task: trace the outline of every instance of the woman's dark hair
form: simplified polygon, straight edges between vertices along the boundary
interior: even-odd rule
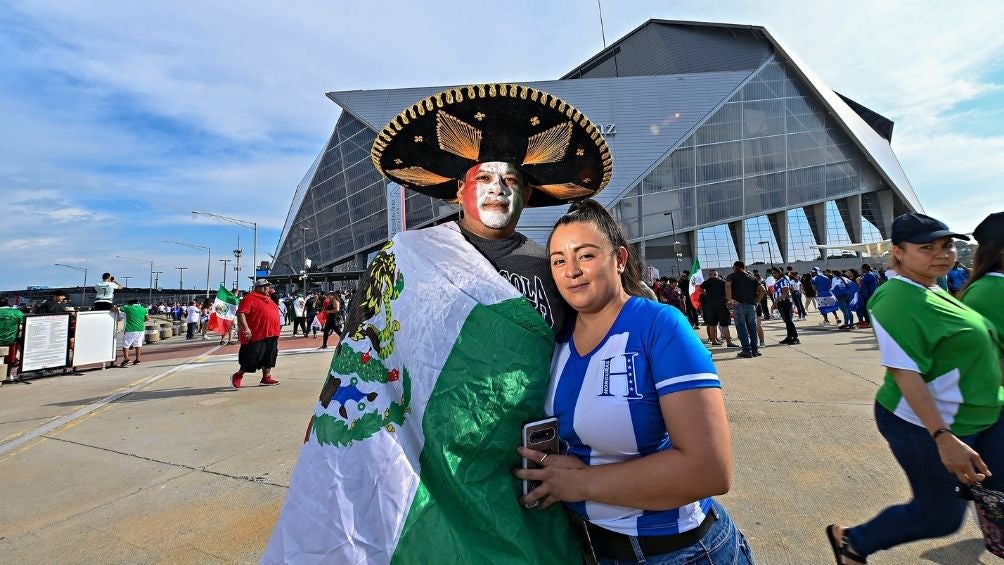
[[[652,293],[642,282],[642,265],[633,248],[626,241],[623,231],[618,223],[601,204],[592,199],[586,199],[572,204],[567,212],[557,220],[547,241],[547,248],[550,253],[551,238],[557,226],[575,223],[589,223],[596,227],[612,245],[615,252],[620,247],[627,249],[628,255],[624,270],[621,274],[621,281],[624,291],[631,296],[651,297]]]
[[[973,264],[967,284],[960,293],[960,296],[965,293],[972,284],[990,272],[1000,271],[1004,270],[1004,239],[996,239],[979,244],[973,256]]]

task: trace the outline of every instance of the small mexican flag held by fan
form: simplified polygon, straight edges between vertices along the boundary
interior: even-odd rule
[[[226,336],[229,333],[238,308],[238,298],[221,284],[218,290],[208,322],[207,330]]]

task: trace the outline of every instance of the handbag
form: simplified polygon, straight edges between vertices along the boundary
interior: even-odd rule
[[[977,514],[983,535],[986,548],[989,552],[999,557],[1004,557],[1004,493],[999,491],[985,488],[978,484],[974,484],[971,488]]]

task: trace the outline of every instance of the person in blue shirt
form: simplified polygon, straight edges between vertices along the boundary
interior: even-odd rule
[[[947,274],[947,281],[948,291],[957,297],[968,281],[969,277],[969,270],[963,266],[962,262],[956,261],[954,266]]]
[[[814,275],[812,279],[812,284],[816,290],[817,294],[817,308],[824,318],[823,324],[829,325],[829,318],[828,317],[831,312],[834,316],[834,323],[840,324],[840,320],[836,313],[838,308],[837,301],[831,289],[831,282],[830,278],[823,274],[818,267],[814,267],[812,271]]]
[[[545,413],[557,418],[560,436],[567,448],[564,453],[552,455],[520,447],[519,454],[540,464],[540,469],[518,469],[516,477],[542,482],[520,500],[524,505],[544,508],[563,501],[577,526],[584,546],[598,563],[755,563],[749,545],[724,508],[711,497],[729,492],[732,479],[731,437],[719,380],[710,354],[679,309],[642,298],[640,261],[632,254],[616,221],[594,200],[573,203],[568,212],[559,219],[547,245],[552,274],[561,295],[576,312],[575,320],[557,337]]]
[[[858,304],[861,321],[858,325],[859,328],[870,328],[870,318],[868,317],[867,302],[877,289],[879,285],[879,277],[870,264],[866,263],[862,265],[862,273],[860,279]]]
[[[781,269],[777,267],[773,267],[771,271],[775,279],[773,287],[774,303],[771,310],[778,310],[786,327],[786,338],[780,341],[781,344],[790,345],[795,345],[800,344],[798,333],[793,321],[793,299],[791,282],[788,277],[783,275]]]

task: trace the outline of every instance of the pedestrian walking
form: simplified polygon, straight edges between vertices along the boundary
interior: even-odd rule
[[[858,328],[870,328],[868,313],[867,303],[877,290],[879,285],[879,277],[870,264],[866,263],[862,265],[862,273],[860,277],[858,296],[858,304],[860,320]]]
[[[332,333],[336,333],[340,342],[342,335],[342,325],[344,318],[344,311],[340,292],[330,292],[324,305],[325,321],[323,331],[321,349],[327,349],[329,336]]]
[[[958,296],[967,283],[970,276],[970,272],[960,261],[956,261],[953,267],[946,275],[946,283],[948,291],[955,296]]]
[[[812,282],[812,275],[807,272],[800,277],[800,285],[803,296],[805,300],[805,311],[812,309],[818,310],[816,303],[816,290]]]
[[[308,334],[307,317],[306,301],[303,296],[298,293],[293,301],[294,320],[293,329],[293,336],[296,336],[298,329],[302,329],[303,335],[306,338]]]
[[[791,271],[787,275],[790,285],[792,296],[792,302],[796,313],[799,320],[804,320],[806,317],[806,310],[803,301],[802,284],[797,272]]]
[[[897,276],[879,288],[869,302],[870,317],[879,346],[881,364],[886,368],[884,382],[877,392],[874,412],[877,425],[910,483],[913,500],[886,508],[868,522],[850,528],[833,523],[825,529],[837,564],[864,563],[869,555],[907,542],[949,535],[960,528],[968,502],[956,495],[956,483],[979,484],[994,490],[1004,489],[1004,424],[1001,420],[1002,397],[1000,357],[1004,352],[1004,343],[993,324],[935,284],[938,277],[948,272],[956,258],[955,240],[969,238],[950,230],[943,222],[917,212],[898,216],[893,223],[891,260],[895,263]],[[861,504],[852,497],[846,497],[847,503]]]
[[[849,330],[853,329],[853,316],[851,310],[851,303],[857,291],[857,284],[846,277],[841,270],[834,271],[830,289],[844,318],[844,323],[838,326],[838,329],[845,330]]]
[[[93,309],[97,311],[105,311],[112,310],[114,303],[114,290],[124,288],[120,284],[116,282],[114,276],[107,272],[102,274],[102,281],[95,285],[96,296],[94,302]]]
[[[238,337],[241,345],[238,354],[239,370],[231,375],[231,383],[234,389],[241,389],[243,376],[247,373],[254,373],[261,369],[263,376],[259,385],[264,386],[278,385],[279,381],[273,378],[271,373],[276,364],[278,351],[278,337],[280,333],[279,311],[269,296],[271,284],[265,279],[255,280],[253,291],[244,295],[239,304],[237,311]]]
[[[841,324],[840,320],[836,313],[839,307],[836,298],[831,289],[831,279],[827,276],[817,267],[813,267],[812,271],[814,275],[812,279],[812,284],[817,294],[816,301],[818,311],[823,317],[822,325],[830,325],[829,314],[834,314],[834,323]]]
[[[785,324],[787,337],[779,342],[782,344],[791,345],[795,345],[800,343],[799,337],[795,326],[793,322],[793,309],[791,287],[791,282],[789,278],[783,275],[780,268],[773,267],[773,276],[775,277],[774,288],[774,298],[773,309],[778,311]]]
[[[127,305],[120,307],[120,314],[125,317],[125,325],[122,346],[123,359],[117,367],[126,367],[130,362],[128,351],[134,349],[134,357],[132,364],[137,365],[141,363],[141,350],[144,343],[145,329],[145,322],[150,318],[147,308],[139,304],[138,299],[128,299]]]

